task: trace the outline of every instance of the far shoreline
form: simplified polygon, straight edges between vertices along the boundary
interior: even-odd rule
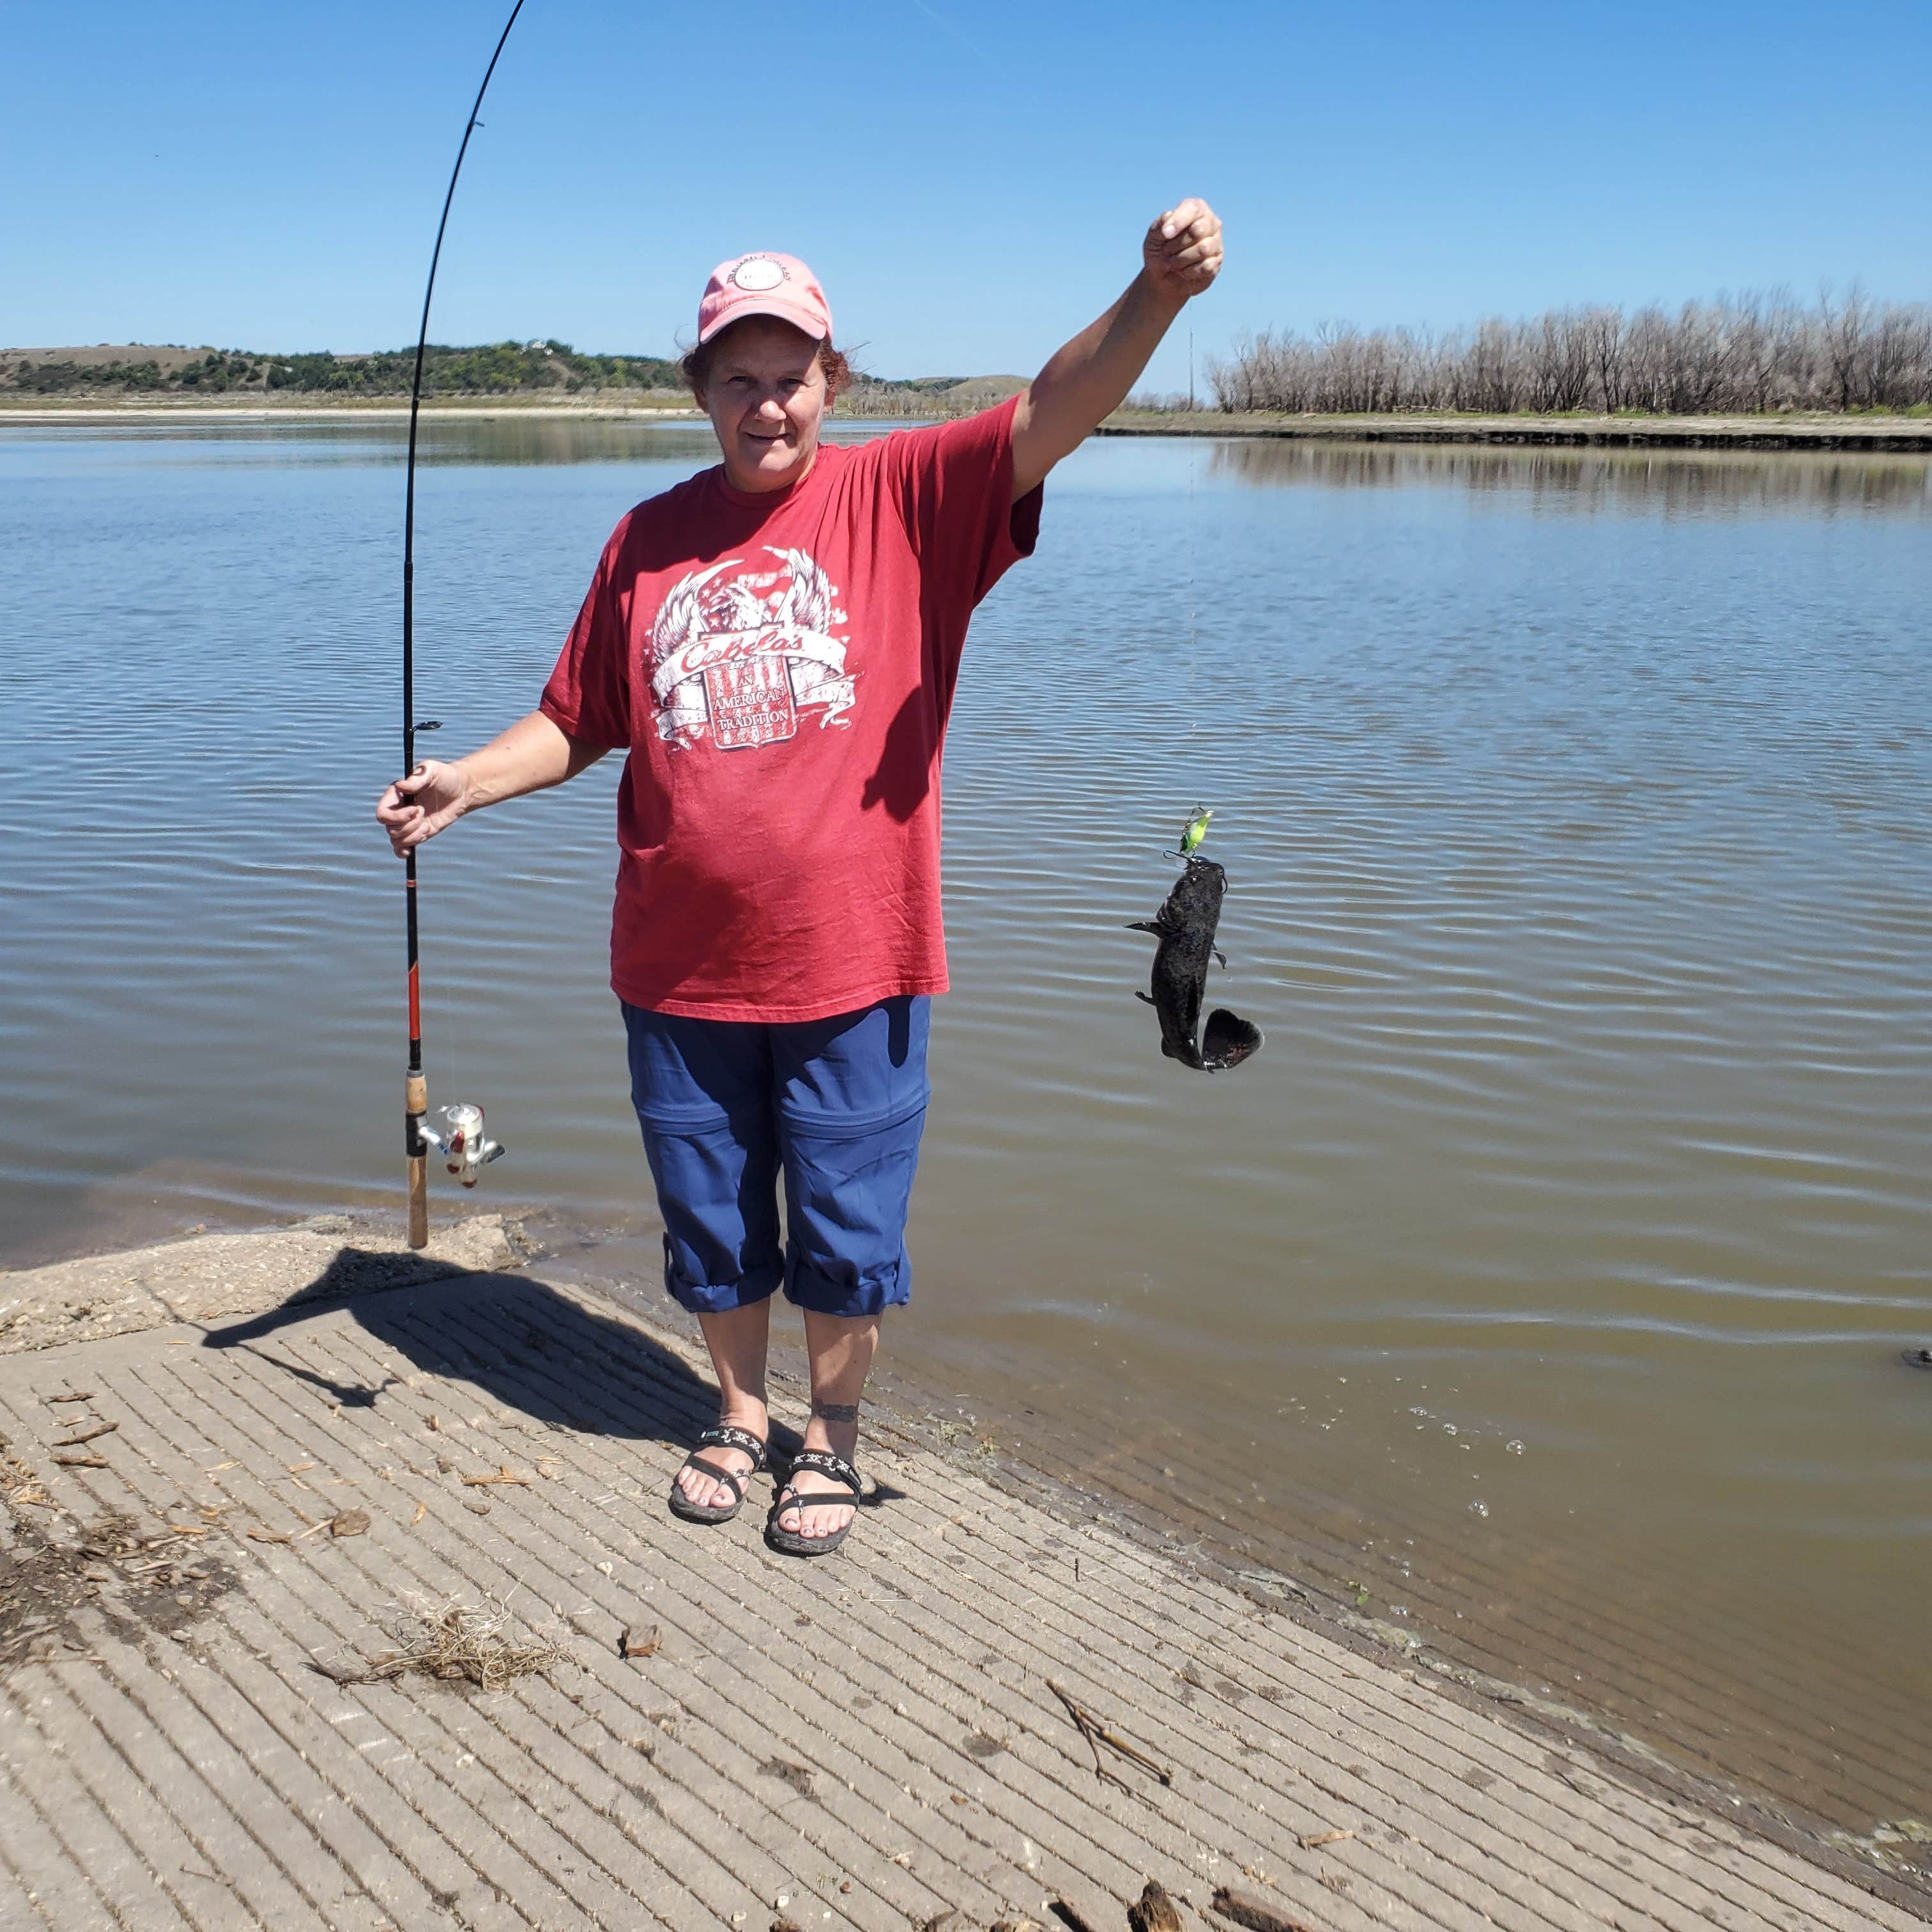
[[[1932,417],[1794,413],[1776,416],[1396,414],[1320,415],[1120,410],[1094,432],[1100,436],[1621,448],[1730,449],[1767,453],[1790,452],[1932,453]],[[0,427],[103,426],[114,423],[229,425],[302,422],[382,423],[406,422],[410,412],[406,400],[236,404],[206,402],[110,404],[94,398],[16,400],[0,398]],[[576,421],[700,425],[706,418],[693,406],[638,402],[563,403],[482,397],[440,400],[421,407],[420,418],[432,422]],[[833,414],[837,427],[946,418],[906,410],[887,416]]]
[[[20,423],[38,428],[71,423],[159,422],[242,424],[268,422],[407,422],[411,412],[406,399],[329,403],[232,404],[196,402],[116,404],[79,398],[70,402],[38,398],[30,404],[0,398],[0,426]],[[633,420],[701,424],[708,420],[695,407],[613,404],[586,405],[518,401],[500,398],[446,400],[421,406],[419,418],[490,421],[522,419]]]
[[[1768,452],[1788,451],[1932,452],[1932,418],[1901,416],[1846,416],[1821,412],[1767,417],[1710,416],[1659,416],[1589,414],[1466,416],[1433,414],[1299,415],[1198,412],[1147,412],[1121,411],[1106,420],[1095,434],[1107,436],[1205,436],[1414,444],[1736,449]]]

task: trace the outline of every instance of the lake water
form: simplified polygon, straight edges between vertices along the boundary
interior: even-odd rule
[[[916,1212],[916,1303],[886,1346],[987,1429],[1021,1413],[1067,1464],[1255,1570],[1276,1566],[1433,1655],[1594,1717],[1909,1872],[1932,1815],[1932,1380],[1900,1357],[1932,1338],[1931,486],[1923,459],[1484,452],[1139,440],[1090,444],[1053,478],[1039,554],[999,587],[976,622],[948,754],[946,839],[954,991],[935,1016],[935,1096]],[[397,1198],[402,1046],[399,874],[369,814],[395,764],[400,432],[340,425],[0,430],[0,1266],[169,1231]],[[605,972],[614,766],[464,826],[423,858],[424,1019],[432,1099],[479,1099],[512,1151],[477,1196],[597,1237],[584,1265],[650,1294],[656,1238]],[[430,425],[420,505],[418,690],[454,755],[533,703],[608,529],[627,506],[712,459],[692,429],[548,422]],[[1198,801],[1231,880],[1214,993],[1268,1032],[1256,1061],[1209,1080],[1159,1057],[1139,934],[1174,875],[1162,852]]]

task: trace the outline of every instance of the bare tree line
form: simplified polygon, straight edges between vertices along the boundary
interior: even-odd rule
[[[1856,285],[1842,296],[1824,290],[1814,305],[1801,305],[1784,290],[1723,296],[1670,312],[1661,308],[1568,308],[1515,321],[1490,317],[1471,330],[1360,329],[1350,324],[1322,324],[1310,335],[1271,329],[1239,340],[1231,356],[1209,360],[1208,377],[1220,409],[1298,412],[1638,411],[1663,414],[1768,413],[1789,410],[1898,411],[1932,405],[1932,303],[1877,303]]]

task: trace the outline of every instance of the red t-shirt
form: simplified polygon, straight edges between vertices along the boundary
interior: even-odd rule
[[[741,493],[715,467],[634,508],[616,528],[540,704],[542,711],[573,739],[630,750],[620,790],[612,985],[626,1002],[670,1014],[773,1024],[856,1011],[888,997],[946,990],[940,874],[941,748],[970,612],[1036,537],[1042,493],[1012,506],[1011,402],[973,417],[848,447],[821,443],[807,476],[782,493]]]

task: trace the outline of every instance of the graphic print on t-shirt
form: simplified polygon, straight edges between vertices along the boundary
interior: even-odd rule
[[[652,634],[650,674],[658,737],[674,747],[692,749],[710,737],[719,749],[752,748],[792,738],[803,715],[815,716],[821,727],[849,725],[856,674],[846,670],[846,643],[838,633],[850,620],[836,606],[838,590],[808,554],[802,550],[764,546],[764,554],[779,560],[776,570],[748,569],[746,559],[730,559],[683,577],[664,598]]]

